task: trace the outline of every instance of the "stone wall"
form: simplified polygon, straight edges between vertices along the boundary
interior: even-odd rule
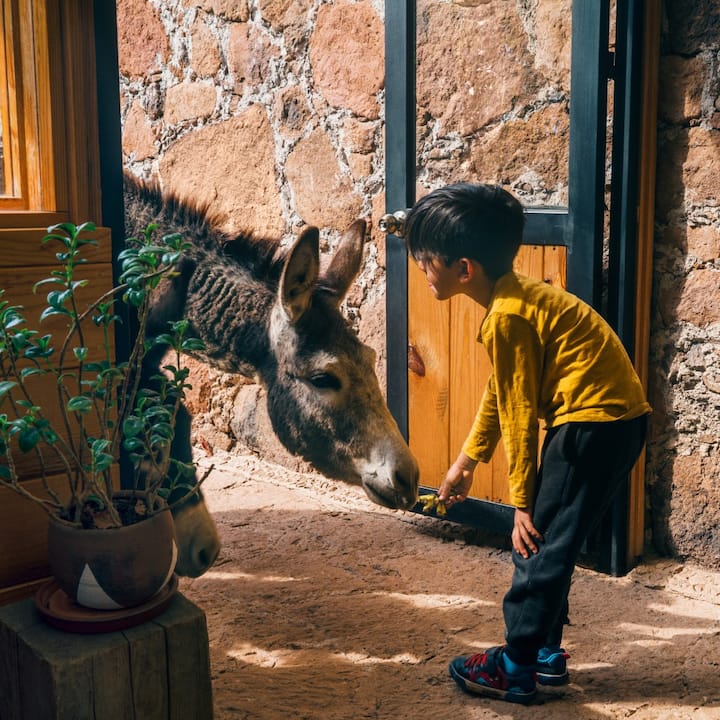
[[[371,238],[359,283],[345,305],[362,338],[379,352],[378,373],[384,382],[384,238],[376,227],[384,209],[384,2],[375,0],[118,0],[124,162],[137,175],[158,177],[165,188],[212,207],[218,221],[230,228],[249,228],[289,240],[303,223],[320,225],[325,250],[332,248],[341,230],[358,215],[371,221]],[[707,566],[720,567],[718,476],[720,385],[720,289],[720,213],[715,199],[719,182],[720,114],[720,13],[713,0],[664,0],[658,146],[657,221],[651,349],[651,401],[655,407],[648,449],[648,539],[662,552],[693,559]],[[459,179],[503,183],[529,205],[566,205],[567,178],[571,0],[418,0],[418,194]],[[243,443],[284,462],[291,462],[263,431],[262,390],[199,366],[194,369],[196,440],[208,449]]]
[[[377,219],[384,213],[382,135],[384,44],[382,6],[372,2],[297,0],[117,0],[124,163],[135,175],[158,178],[164,189],[211,208],[216,221],[231,231],[242,229],[290,242],[299,228],[308,223],[322,227],[321,252],[330,252],[342,231],[358,216],[369,219],[371,236],[359,280],[345,300],[346,310],[362,338],[378,351],[378,373],[384,385],[384,236],[377,231]],[[238,440],[275,458],[290,462],[266,424],[259,388],[198,365],[193,371],[196,438],[204,446],[228,449]]]
[[[501,183],[509,188],[527,205],[566,205],[569,136],[570,0],[517,1],[464,0],[450,3],[439,0],[419,0],[417,11],[417,32],[418,176],[421,193],[446,183],[464,180]]]
[[[654,283],[650,367],[650,400],[654,408],[648,452],[647,480],[653,542],[661,552],[691,558],[708,567],[720,568],[720,209],[718,205],[720,175],[720,8],[714,0],[665,0],[661,49]]]

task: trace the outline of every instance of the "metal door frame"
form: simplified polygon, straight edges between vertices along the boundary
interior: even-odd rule
[[[575,0],[572,5],[571,81],[568,208],[528,208],[525,240],[526,244],[564,244],[568,248],[567,289],[604,313],[632,356],[635,340],[635,283],[637,275],[637,209],[639,180],[641,116],[637,98],[641,97],[644,32],[644,1],[632,0],[617,3],[615,53],[609,49],[610,0]],[[398,0],[385,4],[386,95],[386,211],[390,213],[412,206],[415,202],[416,140],[415,130],[416,0]],[[406,440],[408,436],[407,320],[408,258],[404,241],[394,235],[387,235],[386,328],[388,405]],[[597,564],[599,570],[619,576],[627,571],[629,487],[627,482],[601,523]],[[472,498],[450,510],[449,519],[482,527],[488,531],[510,534],[514,510],[511,506]],[[603,289],[603,233],[605,210],[606,125],[608,83],[613,80],[614,88],[611,200],[608,278]],[[603,290],[606,304],[603,312]]]

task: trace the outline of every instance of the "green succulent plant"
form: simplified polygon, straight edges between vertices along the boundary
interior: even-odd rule
[[[48,318],[59,318],[65,330],[58,336],[29,326],[23,306],[13,305],[4,288],[0,288],[0,487],[7,487],[39,504],[46,512],[74,525],[118,526],[124,523],[111,499],[115,488],[113,469],[123,452],[132,471],[131,485],[148,493],[146,512],[152,514],[157,497],[166,497],[179,486],[194,487],[195,464],[178,462],[169,455],[178,412],[188,386],[188,369],[182,366],[182,353],[202,349],[202,342],[188,335],[188,324],[184,319],[170,324],[166,331],[152,338],[145,337],[152,304],[189,246],[178,233],[157,238],[157,226],[149,225],[138,238],[130,238],[118,258],[121,269],[118,284],[89,304],[79,302],[78,291],[90,282],[82,276],[86,247],[98,243],[92,236],[96,225],[63,223],[50,227],[42,242],[56,244],[58,267],[32,287],[34,292],[47,289],[46,304],[39,317],[40,327]],[[126,359],[115,359],[115,326],[133,315],[138,325]],[[40,469],[42,493],[30,491],[17,470],[19,457],[34,454]],[[164,346],[167,363],[147,380],[141,372],[146,353]],[[56,397],[38,397],[37,376],[52,377]],[[103,341],[101,348],[88,348],[87,329],[90,322],[101,329]],[[67,475],[67,492],[59,492],[47,479],[59,471]]]

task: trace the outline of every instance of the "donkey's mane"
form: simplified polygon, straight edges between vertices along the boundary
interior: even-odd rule
[[[133,233],[137,233],[151,222],[157,223],[161,233],[179,232],[196,246],[222,257],[222,261],[235,263],[255,276],[269,280],[276,280],[280,278],[285,250],[281,249],[279,239],[258,236],[251,232],[242,232],[233,235],[221,230],[214,218],[209,204],[191,203],[181,198],[175,193],[164,193],[155,182],[145,182],[125,172],[124,180],[126,201],[126,224]]]

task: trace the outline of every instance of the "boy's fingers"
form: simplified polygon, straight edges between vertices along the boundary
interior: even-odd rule
[[[542,541],[542,535],[533,527],[529,527],[525,529],[529,538],[539,540],[537,541]]]
[[[525,547],[533,553],[537,553],[537,548],[533,540],[531,535],[526,531],[522,538]]]
[[[529,524],[527,525],[522,525],[523,529],[527,534],[529,538],[534,538],[541,542],[545,541],[542,535],[534,526],[535,525]]]
[[[530,529],[523,525],[518,525],[513,534],[513,547],[524,559],[528,558],[530,553],[534,554],[538,554],[538,548],[533,540],[532,531],[537,532],[534,528]]]

